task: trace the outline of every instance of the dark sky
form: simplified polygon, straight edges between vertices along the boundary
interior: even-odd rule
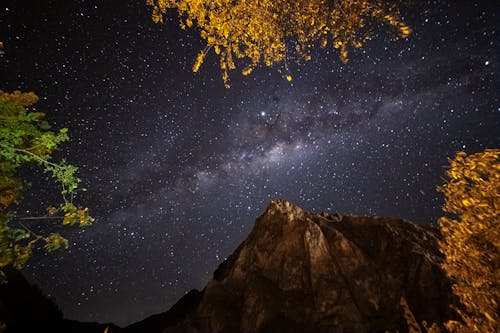
[[[53,296],[68,318],[126,324],[165,310],[191,288],[202,288],[216,268],[246,236],[272,197],[281,197],[310,210],[358,214],[400,216],[421,223],[434,223],[440,215],[441,197],[434,188],[441,183],[447,159],[460,149],[469,153],[500,146],[500,5],[494,1],[425,1],[403,8],[403,15],[414,31],[407,40],[394,41],[382,32],[363,48],[352,52],[348,65],[341,64],[336,50],[313,50],[313,61],[290,66],[288,73],[263,67],[246,78],[235,72],[231,77],[232,89],[224,89],[215,55],[209,56],[197,74],[191,72],[193,62],[202,45],[195,30],[181,31],[174,20],[165,25],[153,25],[145,1],[2,0],[0,4],[0,40],[4,41],[6,54],[0,57],[0,89],[34,91],[42,98],[36,107],[58,128],[68,126],[72,139],[60,152],[80,168],[80,175],[88,191],[77,200],[90,208],[97,222],[88,229],[61,227],[54,223],[33,221],[33,228],[45,232],[57,230],[70,239],[71,249],[47,255],[38,251],[24,271],[29,279]],[[18,209],[19,216],[36,216],[60,199],[44,173],[24,170],[32,185]],[[291,83],[284,78],[288,74],[294,76]]]

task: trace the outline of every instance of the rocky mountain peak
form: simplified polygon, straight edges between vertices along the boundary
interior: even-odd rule
[[[405,299],[419,321],[437,322],[449,318],[450,312],[451,294],[448,281],[440,266],[441,258],[437,249],[438,233],[431,228],[416,225],[404,220],[393,218],[342,216],[338,214],[307,212],[285,200],[273,199],[263,214],[257,220],[249,236],[227,260],[221,265],[200,295],[199,301],[184,318],[164,332],[188,332],[192,333],[213,332],[377,332],[394,331],[405,332],[406,324],[400,302],[401,298]]]
[[[57,310],[46,316],[26,315],[16,304],[31,304],[38,296],[25,297],[20,302],[15,293],[8,294],[16,279],[12,278],[8,286],[0,287],[0,320],[8,324],[8,332],[30,332],[35,328],[49,331],[102,332],[108,325],[107,332],[192,333],[314,333],[357,333],[408,332],[402,304],[407,304],[419,322],[443,322],[451,318],[450,305],[453,301],[450,284],[440,265],[442,258],[438,250],[439,233],[433,228],[419,225],[397,218],[370,217],[308,212],[285,200],[274,199],[259,218],[245,241],[215,271],[213,277],[202,291],[192,290],[177,302],[169,311],[155,315],[122,329],[112,325],[85,324],[63,319]]]
[[[276,199],[271,200],[270,204],[266,210],[266,214],[270,214],[271,216],[275,214],[286,214],[286,217],[290,220],[299,219],[303,218],[304,214],[303,210],[299,207],[286,200],[276,198]]]

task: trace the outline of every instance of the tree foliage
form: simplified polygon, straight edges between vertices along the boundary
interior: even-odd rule
[[[79,209],[73,202],[81,180],[76,176],[77,168],[63,159],[57,162],[52,161],[52,155],[61,143],[68,140],[67,128],[63,128],[57,132],[51,131],[50,126],[44,119],[44,113],[28,111],[27,108],[38,102],[38,98],[33,92],[25,93],[18,91],[11,93],[0,92],[0,273],[3,266],[11,265],[17,268],[21,268],[30,256],[36,243],[43,242],[46,250],[51,251],[61,248],[67,248],[69,242],[56,232],[46,236],[39,235],[26,226],[9,211],[9,207],[20,198],[25,185],[17,176],[18,169],[25,164],[37,164],[47,173],[51,175],[54,181],[61,187],[62,203],[57,207],[48,208],[48,217],[60,218],[64,224],[85,226],[93,222],[93,218],[88,214],[88,208]]]
[[[243,75],[248,75],[260,63],[270,66],[282,62],[286,65],[288,59],[298,59],[311,60],[310,49],[317,45],[325,47],[330,43],[336,49],[340,49],[340,58],[344,63],[348,61],[348,47],[358,48],[374,36],[376,26],[382,23],[394,32],[394,36],[407,37],[410,33],[410,29],[403,21],[396,7],[383,0],[248,0],[244,1],[222,0],[146,0],[153,7],[152,18],[154,22],[163,22],[163,16],[169,8],[176,9],[180,19],[180,26],[184,29],[196,25],[199,29],[200,35],[206,42],[206,47],[199,53],[192,70],[197,72],[208,52],[213,49],[220,59],[220,66],[225,84],[228,88],[229,70],[236,69],[235,59],[241,59],[246,64],[242,70]],[[286,79],[291,80],[289,75]]]
[[[491,149],[468,156],[463,152],[459,152],[454,159],[450,161],[450,167],[447,171],[447,181],[437,189],[445,195],[446,200],[443,210],[452,216],[440,218],[439,224],[443,237],[439,247],[446,258],[443,268],[452,279],[454,292],[462,304],[456,309],[462,321],[449,321],[446,326],[450,332],[500,332],[500,166],[500,149]]]

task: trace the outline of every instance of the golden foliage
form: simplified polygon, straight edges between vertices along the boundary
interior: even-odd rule
[[[408,304],[405,298],[401,296],[400,301],[400,305],[403,311],[404,317],[407,324],[408,332],[411,333],[423,333],[423,332]],[[425,319],[422,323],[423,327],[427,333],[442,333],[441,329],[438,324],[434,323],[429,327]]]
[[[440,327],[437,323],[432,323],[431,326],[428,326],[428,323],[424,320],[422,323],[423,326],[427,333],[442,333],[442,331]]]
[[[407,302],[405,298],[401,296],[400,301],[400,306],[402,307],[406,323],[407,323],[409,333],[422,333],[422,332],[419,325],[414,316],[412,311],[411,311]]]
[[[18,90],[13,91],[12,93],[8,93],[1,90],[0,91],[0,101],[7,101],[11,102],[16,103],[25,107],[31,106],[35,104],[39,99],[37,95],[33,92],[22,92]]]
[[[70,211],[66,212],[63,218],[63,225],[74,225],[78,223],[81,226],[88,226],[95,221],[95,219],[89,215],[89,209],[90,208],[86,207],[83,209],[77,209]]]
[[[450,163],[446,183],[437,189],[444,194],[446,199],[443,210],[453,217],[442,217],[439,222],[443,238],[440,244],[440,249],[447,259],[442,266],[453,281],[453,290],[460,302],[460,306],[456,309],[462,321],[452,321],[445,324],[449,332],[500,332],[500,310],[499,306],[500,296],[500,162],[500,149],[490,149],[479,153],[467,156],[464,152],[459,152]]]
[[[163,16],[168,9],[176,9],[180,19],[180,26],[185,29],[196,24],[200,30],[200,35],[206,42],[206,47],[198,56],[193,67],[194,73],[198,70],[209,50],[213,49],[219,57],[224,83],[228,87],[229,71],[236,68],[235,59],[242,59],[244,63],[243,75],[248,75],[255,66],[262,64],[269,66],[292,59],[312,59],[308,51],[314,46],[326,47],[328,40],[332,41],[333,47],[340,50],[340,58],[344,63],[348,61],[348,47],[359,48],[373,36],[375,25],[383,23],[401,37],[407,37],[410,33],[410,29],[401,19],[398,10],[383,0],[251,0],[242,1],[222,0],[146,0],[148,5],[152,6],[152,18],[155,23],[163,22]]]
[[[0,214],[8,207],[18,199],[21,193],[22,187],[21,183],[17,179],[0,174]]]

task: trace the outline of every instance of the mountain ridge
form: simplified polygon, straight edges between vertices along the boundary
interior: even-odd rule
[[[443,322],[453,317],[450,306],[454,301],[448,279],[440,266],[443,259],[438,249],[439,231],[433,227],[418,225],[399,218],[373,217],[308,212],[285,200],[274,199],[256,222],[248,236],[226,260],[220,264],[203,290],[191,290],[168,310],[122,328],[109,324],[92,324],[63,320],[60,311],[53,311],[54,321],[46,320],[39,326],[57,331],[102,331],[107,326],[109,332],[205,333],[330,332],[347,333],[407,332],[407,326],[400,300],[404,298],[418,321]],[[9,322],[5,333],[30,331],[9,329]],[[9,303],[0,297],[0,305]]]
[[[451,317],[450,305],[453,301],[448,279],[440,267],[442,260],[437,244],[439,237],[439,231],[431,227],[416,225],[404,219],[307,212],[285,200],[274,199],[263,214],[256,220],[255,225],[245,241],[214,272],[213,278],[199,294],[199,302],[176,324],[158,332],[187,332],[191,333],[222,332],[375,332],[395,331],[405,332],[406,324],[400,302],[401,297],[405,298],[418,321],[441,322]]]

